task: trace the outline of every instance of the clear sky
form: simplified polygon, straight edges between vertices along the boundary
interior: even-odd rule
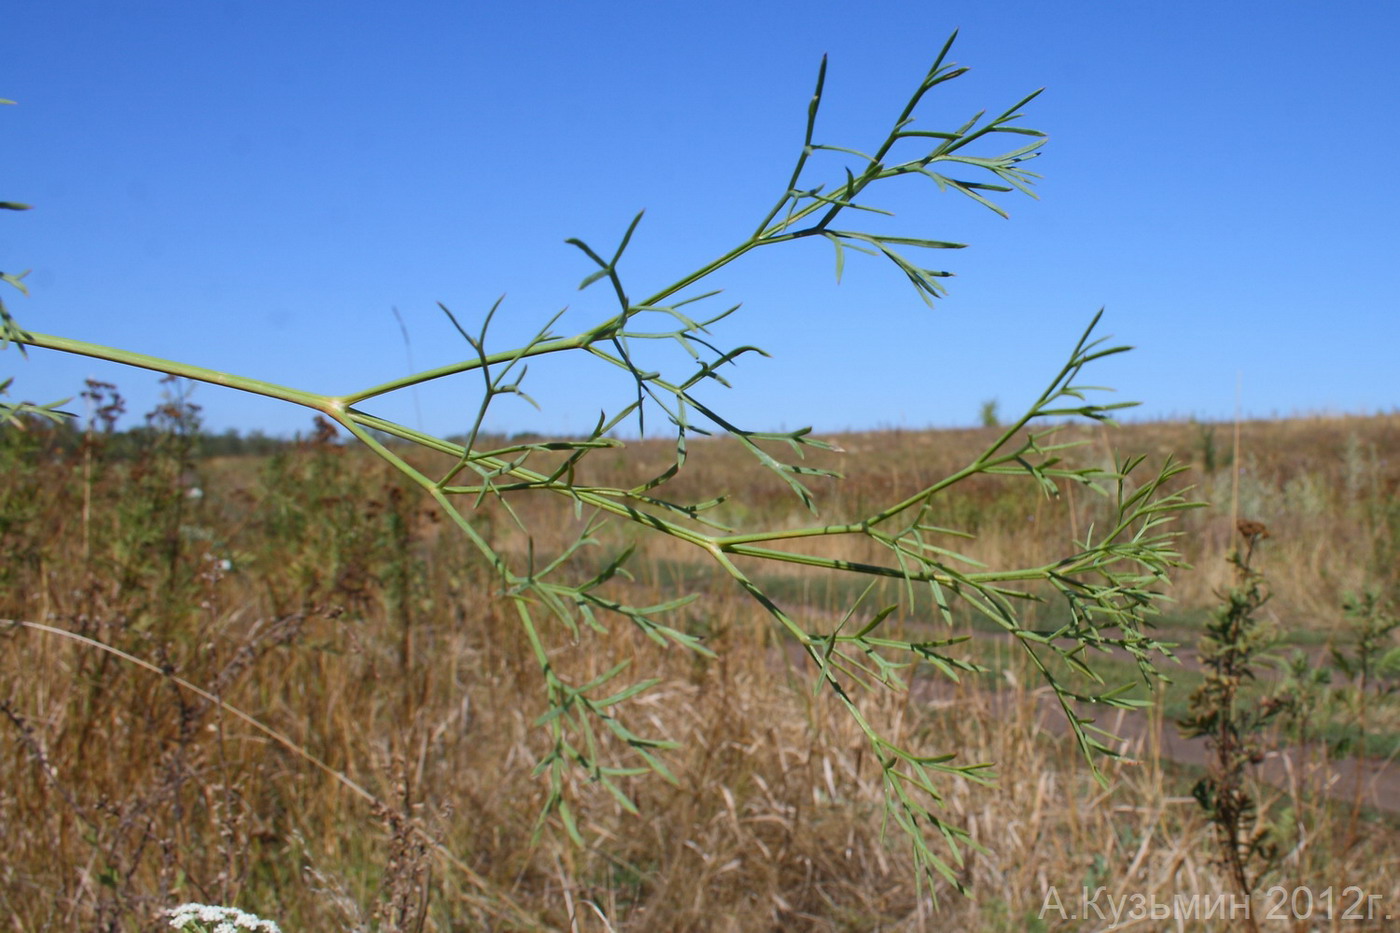
[[[999,110],[1044,85],[1023,123],[1049,132],[1036,199],[1004,195],[1009,221],[915,179],[899,179],[871,199],[898,212],[898,232],[971,244],[932,258],[955,273],[948,297],[930,311],[887,263],[852,256],[838,287],[829,248],[815,240],[761,251],[723,271],[714,283],[743,308],[716,330],[719,345],[758,344],[774,358],[745,357],[714,404],[749,429],[917,427],[975,423],[981,401],[997,398],[1005,415],[1035,396],[1096,310],[1106,307],[1103,331],[1139,348],[1089,375],[1144,405],[1134,417],[1231,417],[1238,377],[1249,415],[1390,411],[1400,406],[1400,202],[1390,163],[1400,146],[1399,4],[1387,2],[971,2],[550,2],[134,0],[45,0],[8,11],[0,95],[20,103],[0,110],[0,198],[34,204],[28,213],[0,213],[0,270],[30,269],[31,297],[4,297],[23,326],[320,391],[349,392],[470,353],[435,304],[440,300],[470,324],[505,294],[492,347],[507,350],[567,305],[559,330],[574,333],[611,313],[603,288],[575,289],[591,268],[566,237],[611,249],[637,210],[647,210],[622,270],[636,296],[673,281],[744,239],[787,184],[821,54],[831,56],[819,142],[873,148],[954,27],[962,29],[952,57],[973,71],[929,97],[919,127],[952,130],[979,109]],[[497,430],[581,431],[629,396],[614,371],[563,360],[533,366],[525,383],[544,411],[507,399],[491,417]],[[87,376],[118,382],[138,414],[158,396],[155,375],[34,350],[26,363],[12,349],[0,357],[0,376],[15,375],[12,397],[44,402],[76,393]],[[201,386],[207,426],[287,434],[310,426],[310,412]],[[375,408],[443,434],[464,430],[477,404],[473,379]]]

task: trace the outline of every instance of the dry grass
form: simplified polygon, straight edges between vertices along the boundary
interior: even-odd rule
[[[633,730],[681,743],[666,759],[677,783],[646,777],[629,783],[639,815],[582,778],[568,789],[589,847],[576,848],[555,824],[534,833],[547,788],[531,774],[548,738],[533,722],[546,706],[530,647],[479,561],[384,470],[351,452],[311,447],[277,461],[183,464],[99,461],[88,485],[80,461],[12,442],[0,502],[6,524],[0,617],[43,623],[129,653],[165,671],[157,674],[72,638],[12,625],[0,637],[0,839],[0,916],[14,929],[151,930],[157,911],[188,899],[239,905],[294,930],[758,930],[1085,929],[1040,912],[1052,884],[1069,905],[1083,885],[1159,898],[1224,891],[1190,785],[1146,744],[1127,749],[1136,763],[1108,764],[1104,791],[1054,728],[1030,677],[1013,659],[997,663],[1005,689],[917,681],[911,691],[868,697],[869,716],[919,748],[997,764],[995,786],[948,784],[945,810],[980,843],[958,870],[967,898],[944,883],[918,888],[901,833],[883,828],[881,773],[860,733],[777,640],[752,605],[693,570],[707,598],[687,610],[686,628],[706,635],[716,660],[660,648],[619,622],[607,632],[552,633],[551,663],[580,680],[632,657],[631,675],[662,681],[623,710]],[[1279,619],[1326,630],[1345,590],[1394,583],[1400,417],[1247,424],[1243,514],[1268,525]],[[1306,840],[1282,862],[1279,884],[1357,885],[1400,908],[1400,833],[1376,820],[1361,845],[1342,847],[1344,816],[1305,797],[1281,799]],[[976,555],[1001,561],[1052,553],[1095,518],[1095,504],[1081,496],[1053,501],[979,481],[950,501],[946,523],[977,530]],[[982,436],[973,430],[841,437],[851,477],[827,491],[827,512],[837,519],[960,464]],[[1212,501],[1229,488],[1228,449],[1207,456],[1205,427],[1167,423],[1090,434],[1089,456],[1111,457],[1113,450],[1173,452],[1199,465],[1192,478]],[[730,518],[772,523],[799,520],[781,489],[748,473],[719,444],[697,450],[695,476],[736,494]],[[1199,567],[1176,585],[1182,611],[1206,608],[1221,580],[1228,502],[1186,518],[1184,551]],[[692,556],[660,548],[642,556],[635,598],[644,599],[673,563]],[[521,507],[570,536],[555,505],[525,501]],[[228,709],[234,707],[291,740],[290,750]],[[829,595],[813,582],[808,598],[823,612]],[[211,693],[216,703],[178,686],[174,675]],[[509,535],[503,516],[483,513],[483,523]],[[641,458],[664,462],[665,448],[642,447]],[[605,467],[646,472],[632,461]]]

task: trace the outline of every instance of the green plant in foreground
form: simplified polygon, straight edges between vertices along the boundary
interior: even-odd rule
[[[41,406],[30,403],[13,403],[0,401],[0,424],[7,424],[14,427],[21,427],[25,416],[41,417],[53,421],[61,420],[63,415],[56,410],[61,401]],[[4,349],[22,333],[13,320],[1,297],[0,299],[0,349]],[[14,273],[0,271],[0,281],[25,294],[29,293],[23,281],[28,272]],[[30,210],[30,205],[9,201],[0,201],[0,210],[13,211]],[[13,381],[12,377],[0,381],[0,397],[4,397]],[[0,105],[13,105],[14,101],[0,98]],[[19,348],[23,356],[25,347],[20,343]]]
[[[664,759],[670,740],[638,733],[622,714],[655,680],[625,680],[628,660],[580,683],[551,663],[551,646],[563,635],[623,619],[660,643],[709,654],[702,640],[668,623],[668,614],[698,598],[693,594],[642,606],[626,601],[628,547],[594,558],[610,521],[693,546],[739,586],[812,660],[815,690],[832,693],[863,732],[883,776],[888,817],[906,832],[923,873],[936,872],[956,887],[967,833],[938,816],[945,780],[990,781],[989,763],[956,763],[957,750],[930,752],[877,729],[863,711],[862,690],[905,687],[914,667],[924,664],[952,680],[979,667],[960,654],[957,637],[911,639],[892,630],[892,619],[925,589],[941,618],[951,623],[957,603],[989,619],[1022,650],[1056,695],[1081,749],[1102,784],[1095,755],[1111,754],[1094,722],[1095,709],[1144,706],[1122,686],[1108,688],[1089,662],[1092,652],[1126,651],[1149,684],[1167,648],[1147,631],[1168,572],[1180,563],[1165,525],[1189,503],[1168,487],[1181,468],[1168,461],[1154,472],[1141,472],[1142,458],[1126,458],[1110,469],[1072,466],[1055,434],[1069,417],[1104,421],[1132,403],[1093,403],[1078,380],[1086,365],[1125,350],[1092,338],[1096,315],[1044,392],[967,465],[866,514],[824,523],[808,481],[837,475],[802,463],[806,451],[834,449],[808,432],[762,433],[738,426],[700,397],[711,381],[727,386],[721,371],[757,347],[719,348],[709,328],[738,308],[692,317],[694,307],[718,294],[703,288],[715,271],[756,250],[807,238],[832,244],[839,279],[848,249],[885,258],[930,305],[948,274],[911,259],[917,251],[961,248],[962,244],[837,225],[864,212],[889,214],[866,199],[891,178],[915,174],[1004,215],[993,194],[1028,190],[1035,177],[1023,164],[1038,153],[1044,134],[1017,124],[1029,96],[989,120],[982,113],[948,131],[915,128],[916,115],[930,91],[967,71],[947,61],[951,37],[882,140],[869,153],[815,142],[827,68],[823,61],[808,111],[803,143],[786,186],[749,235],[717,258],[651,293],[635,291],[624,280],[622,260],[642,217],[638,214],[610,254],[570,239],[595,268],[579,286],[606,285],[618,304],[615,314],[572,336],[556,334],[557,315],[517,349],[488,351],[488,332],[500,301],[474,330],[442,308],[472,351],[463,361],[343,395],[320,394],[52,335],[8,329],[15,342],[115,361],[304,405],[341,425],[429,496],[493,567],[538,663],[547,712],[536,723],[550,739],[537,771],[550,788],[539,826],[552,819],[580,845],[586,840],[575,807],[581,786],[594,782],[635,813],[628,782],[649,772],[673,781]],[[1051,497],[1071,483],[1103,496],[1106,518],[1051,558],[1030,566],[986,568],[954,547],[966,534],[939,524],[940,501],[976,475],[1030,482]],[[481,432],[488,411],[503,396],[522,395],[527,362],[580,352],[630,375],[636,396],[600,418],[586,438],[490,444]],[[805,527],[744,529],[726,526],[713,517],[723,494],[700,502],[675,500],[666,485],[686,468],[690,437],[725,434],[744,447],[759,467],[775,474],[815,518]],[[383,395],[463,374],[480,379],[480,400],[473,424],[459,443],[374,415],[366,407]],[[626,446],[610,435],[621,423],[658,412],[675,431],[674,455],[666,469],[630,487],[595,485],[580,480],[580,465],[598,450]],[[834,626],[772,595],[743,566],[756,564],[801,566],[872,579]],[[547,554],[513,501],[538,494],[561,496],[572,505],[581,530],[570,544]],[[1025,625],[1021,607],[1050,596],[1064,602],[1069,620],[1051,630]],[[815,539],[874,546],[885,556],[875,561],[812,555],[801,548]],[[512,550],[476,510],[488,501],[500,504],[529,546]],[[656,371],[641,362],[647,344],[678,345],[688,357],[679,370]],[[1031,140],[999,154],[974,156],[970,147],[1009,134]],[[902,583],[895,604],[868,607],[865,600],[882,578]],[[812,184],[807,176],[828,158],[842,162],[834,185]],[[1067,684],[1072,671],[1103,688],[1085,692]],[[941,836],[947,855],[929,846]]]
[[[1334,645],[1329,648],[1333,664],[1352,686],[1341,694],[1352,715],[1355,733],[1353,749],[1356,771],[1351,808],[1346,836],[1347,846],[1353,844],[1357,837],[1363,797],[1363,761],[1367,753],[1367,741],[1371,726],[1372,702],[1382,702],[1400,688],[1400,647],[1396,647],[1392,635],[1400,626],[1400,615],[1395,614],[1385,598],[1373,589],[1358,596],[1348,596],[1342,605],[1349,627],[1350,644],[1345,648]]]
[[[1241,691],[1255,676],[1255,666],[1261,654],[1276,643],[1277,633],[1254,617],[1269,598],[1262,576],[1251,565],[1257,543],[1269,534],[1259,522],[1241,520],[1237,529],[1249,544],[1246,553],[1232,552],[1229,559],[1235,570],[1235,586],[1221,595],[1223,603],[1210,622],[1200,642],[1200,662],[1205,675],[1202,684],[1192,693],[1190,714],[1178,723],[1187,738],[1205,737],[1210,750],[1209,773],[1197,783],[1192,792],[1214,827],[1222,864],[1238,894],[1248,899],[1256,889],[1262,875],[1275,865],[1279,852],[1273,828],[1260,815],[1258,802],[1249,787],[1249,771],[1263,760],[1265,749],[1262,735],[1271,722],[1286,710],[1286,702],[1276,697],[1260,702],[1250,700]],[[1250,929],[1258,928],[1252,916],[1246,917]]]

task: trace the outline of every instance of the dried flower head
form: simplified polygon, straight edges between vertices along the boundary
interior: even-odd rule
[[[1263,539],[1271,536],[1266,526],[1261,522],[1245,519],[1240,519],[1237,523],[1237,529],[1241,535],[1247,538],[1254,539]]]

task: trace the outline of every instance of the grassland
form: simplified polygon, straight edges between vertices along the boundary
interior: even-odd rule
[[[1264,614],[1305,675],[1333,666],[1329,646],[1347,652],[1354,636],[1340,609],[1350,593],[1396,594],[1400,511],[1400,415],[1247,422],[1235,464],[1229,427],[1181,422],[1070,429],[1087,442],[1077,456],[1110,464],[1125,452],[1177,456],[1206,508],[1182,514],[1180,550],[1193,567],[1177,576],[1159,632],[1184,648],[1177,682],[1138,717],[1109,718],[1129,757],[1104,763],[1109,790],[1094,782],[1014,646],[959,615],[951,631],[915,602],[897,621],[906,630],[969,636],[965,655],[987,669],[956,684],[912,672],[909,689],[870,697],[870,716],[917,746],[996,764],[994,785],[952,784],[945,810],[977,843],[958,870],[966,898],[942,881],[919,889],[905,840],[882,825],[882,783],[863,739],[745,596],[670,542],[643,542],[615,590],[638,604],[698,591],[677,624],[706,641],[715,658],[659,647],[628,626],[553,632],[550,663],[584,681],[624,659],[659,685],[630,702],[630,721],[679,743],[664,758],[675,779],[625,778],[638,812],[586,781],[572,788],[582,848],[557,823],[536,827],[547,788],[531,772],[549,749],[535,721],[545,707],[532,650],[488,566],[396,472],[324,437],[259,457],[202,457],[191,423],[176,417],[133,449],[99,432],[70,440],[36,426],[0,436],[0,638],[0,914],[14,930],[152,930],[158,910],[189,900],[239,905],[294,930],[1071,930],[1108,927],[1044,910],[1051,887],[1072,912],[1084,885],[1108,898],[1213,895],[1227,890],[1187,766],[1162,753],[1157,729],[1172,732],[1195,680],[1190,649],[1229,580],[1230,505],[1238,478],[1239,514],[1269,526],[1257,561],[1273,594]],[[1359,707],[1360,684],[1336,672],[1327,684],[1263,670],[1255,693],[1317,691],[1308,719],[1272,736],[1290,763],[1289,779],[1258,790],[1281,853],[1265,884],[1337,893],[1352,885],[1400,916],[1400,826],[1368,793],[1337,782],[1359,749],[1389,758],[1400,730],[1392,671],[1376,668]],[[1058,499],[979,477],[948,502],[940,523],[974,533],[964,552],[992,565],[1058,554],[1102,513],[1094,496],[1066,485]],[[833,438],[845,452],[814,462],[847,474],[815,485],[824,516],[842,519],[957,469],[987,440],[983,430],[861,433]],[[718,441],[693,445],[691,466],[672,486],[677,499],[729,493],[723,518],[775,527],[804,520],[787,489]],[[549,553],[578,534],[568,507],[525,496],[512,505],[559,536],[526,541],[499,506],[486,501],[473,519],[504,551]],[[855,595],[842,577],[798,570],[764,580],[773,597],[811,618],[836,617]],[[616,485],[657,472],[671,449],[643,442],[589,458],[592,477]],[[1265,929],[1383,929],[1383,920],[1314,920]],[[632,543],[604,529],[600,547]]]

